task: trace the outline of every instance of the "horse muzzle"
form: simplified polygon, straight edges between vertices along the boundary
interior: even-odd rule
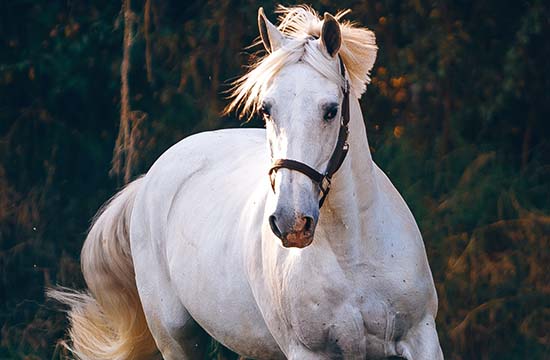
[[[318,214],[310,214],[306,215],[292,211],[275,211],[269,218],[269,222],[271,229],[276,236],[282,241],[282,245],[287,248],[304,248],[308,246],[312,243],[314,236],[315,228],[317,224]]]

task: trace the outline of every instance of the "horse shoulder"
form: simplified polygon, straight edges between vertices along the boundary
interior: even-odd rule
[[[380,200],[382,204],[376,213],[377,232],[383,237],[384,256],[380,257],[384,264],[380,267],[385,270],[386,275],[395,288],[409,299],[405,302],[426,302],[428,312],[435,313],[437,310],[437,296],[426,252],[424,241],[415,219],[404,199],[385,173],[376,166],[377,183],[380,193]]]

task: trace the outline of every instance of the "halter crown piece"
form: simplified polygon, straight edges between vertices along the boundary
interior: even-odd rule
[[[347,140],[349,131],[348,126],[350,120],[349,97],[350,88],[349,83],[346,77],[346,71],[342,59],[339,54],[340,69],[342,77],[344,78],[344,85],[342,89],[343,94],[343,98],[341,110],[341,121],[336,145],[327,165],[325,172],[321,173],[304,163],[295,160],[287,159],[279,159],[275,160],[268,173],[270,178],[272,188],[275,193],[275,175],[278,169],[285,168],[297,171],[309,177],[315,183],[319,186],[320,192],[319,208],[321,208],[330,190],[332,177],[340,168],[347,154],[349,147]]]

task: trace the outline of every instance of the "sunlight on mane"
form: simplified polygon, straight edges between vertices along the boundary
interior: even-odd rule
[[[324,20],[310,6],[302,6],[290,7],[278,6],[277,11],[280,23],[278,28],[285,36],[287,40],[284,46],[270,54],[263,57],[251,65],[251,70],[233,83],[233,87],[230,93],[232,101],[226,108],[225,113],[237,110],[241,117],[247,115],[251,117],[257,110],[259,102],[273,77],[277,75],[281,69],[287,65],[302,61],[309,64],[323,75],[339,84],[343,84],[340,73],[335,70],[327,56],[321,51],[312,37],[319,38]],[[352,94],[358,98],[365,92],[366,86],[370,81],[370,72],[376,59],[377,49],[374,33],[366,28],[360,27],[349,21],[339,21],[342,35],[342,43],[339,53],[345,65],[350,82]],[[339,11],[335,17],[339,20],[351,10]]]

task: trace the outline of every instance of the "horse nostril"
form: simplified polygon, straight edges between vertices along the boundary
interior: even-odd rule
[[[312,231],[313,223],[313,218],[305,215],[304,220],[305,218],[304,233],[309,233]]]
[[[270,217],[269,215],[269,223],[271,228],[273,232],[278,238],[282,238],[282,234],[276,223],[277,219],[275,215],[271,215]]]

